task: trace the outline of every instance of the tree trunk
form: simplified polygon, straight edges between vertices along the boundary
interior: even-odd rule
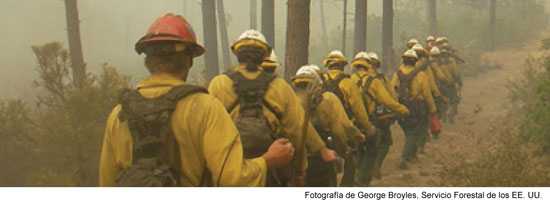
[[[347,5],[348,1],[347,0],[343,0],[343,22],[342,39],[342,51],[345,56],[346,54],[346,45],[347,27]]]
[[[274,48],[275,48],[275,32],[274,25],[275,27],[274,14],[274,0],[262,0],[262,33],[265,35],[266,39],[270,45]]]
[[[219,24],[221,43],[222,52],[222,56],[224,67],[225,68],[221,71],[226,71],[230,69],[231,67],[229,43],[228,37],[226,16],[225,17],[224,5],[223,0],[217,0],[217,12]]]
[[[490,0],[490,9],[489,32],[489,49],[490,51],[494,51],[495,50],[496,42],[496,5],[496,0]]]
[[[320,12],[321,29],[322,33],[322,39],[324,47],[325,50],[329,49],[328,38],[328,34],[326,24],[326,20],[324,10],[324,0],[319,0]]]
[[[436,0],[427,0],[427,9],[428,7],[427,15],[429,26],[429,33],[432,35],[437,35],[437,4]]]
[[[310,23],[310,0],[288,0],[287,34],[285,62],[285,73],[286,79],[290,79],[296,73],[297,69],[304,65],[308,64],[309,39],[310,31],[309,27]]]
[[[355,39],[354,52],[357,53],[361,51],[366,51],[367,39],[367,0],[356,0],[355,3]]]
[[[219,73],[218,68],[219,70],[218,56],[217,31],[216,20],[215,16],[216,16],[215,0],[202,0],[203,29],[204,35],[205,46],[207,51],[206,52],[204,61],[205,61],[206,74],[207,80],[211,79]]]
[[[256,30],[257,30],[257,0],[250,0],[250,28]]]
[[[382,39],[382,43],[383,61],[383,65],[385,73],[389,73],[389,72],[394,65],[393,58],[394,53],[393,48],[393,19],[394,15],[393,4],[393,0],[383,0],[383,16]]]
[[[84,61],[81,42],[80,33],[80,29],[79,24],[80,24],[77,0],[65,0],[66,16],[67,27],[69,48],[70,53],[71,65],[73,73],[73,79],[74,85],[81,88],[83,83],[86,78],[86,65]]]

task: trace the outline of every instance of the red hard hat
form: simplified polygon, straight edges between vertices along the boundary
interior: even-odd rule
[[[135,48],[136,52],[140,54],[144,52],[145,47],[151,42],[167,42],[183,43],[187,45],[186,48],[190,48],[190,50],[194,57],[197,57],[203,54],[205,50],[203,46],[197,43],[197,39],[195,33],[192,28],[190,24],[181,16],[168,13],[157,19],[149,28],[146,34],[136,43]]]

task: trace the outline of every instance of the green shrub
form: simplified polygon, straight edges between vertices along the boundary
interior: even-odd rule
[[[73,83],[68,51],[59,43],[54,42],[32,48],[37,60],[37,68],[38,78],[34,83],[39,90],[34,108],[28,108],[22,101],[0,101],[0,134],[3,142],[11,143],[18,142],[7,137],[25,137],[22,144],[10,146],[18,153],[5,154],[11,158],[20,158],[22,152],[32,159],[21,159],[10,163],[19,170],[16,180],[6,183],[22,185],[30,185],[91,186],[96,185],[97,179],[100,148],[107,116],[118,101],[119,92],[124,88],[129,87],[129,77],[119,74],[116,68],[104,63],[101,73],[95,74],[89,74],[81,87],[76,87]]]

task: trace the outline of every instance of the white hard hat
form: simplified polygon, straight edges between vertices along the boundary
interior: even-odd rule
[[[338,50],[334,50],[332,51],[331,51],[323,62],[324,65],[327,66],[328,66],[335,62],[342,62],[347,64],[346,58],[342,52],[343,51]]]
[[[373,60],[380,61],[380,60],[378,56],[375,52],[369,52],[368,54],[370,59]]]
[[[411,48],[416,51],[421,51],[425,50],[423,46],[420,44],[418,43],[416,44]]]
[[[322,71],[321,70],[318,66],[310,64],[306,65],[305,65],[298,69],[296,76],[303,75],[312,75],[310,76],[317,75],[318,77],[318,72]]]
[[[427,37],[426,41],[435,41],[435,37],[430,35],[430,36]]]
[[[437,47],[432,47],[430,51],[430,54],[433,55],[440,55],[441,53],[440,49]]]
[[[260,32],[256,30],[247,30],[243,32],[233,44],[230,48],[234,51],[242,46],[247,45],[254,45],[259,46],[268,50],[268,53],[271,52],[271,47],[268,43],[264,35]]]
[[[332,51],[331,51],[327,57],[332,58],[345,58],[344,53],[343,55],[342,51],[338,50],[334,50]]]
[[[297,73],[295,78],[304,77],[312,78],[316,80],[321,83],[322,83],[322,81],[320,75],[321,70],[318,66],[311,64],[307,64],[309,65],[305,65],[298,69]]]
[[[411,44],[418,44],[419,42],[417,39],[413,38],[411,39],[406,43]]]
[[[410,49],[408,50],[403,53],[403,57],[409,57],[418,59],[418,55],[417,55],[416,51],[412,50],[414,49]]]
[[[243,40],[246,39],[252,39],[257,40],[263,42],[267,44],[267,41],[264,35],[260,32],[256,30],[250,29],[252,30],[247,30],[242,33],[238,38],[237,41]]]
[[[369,60],[371,59],[367,52],[362,51],[358,53],[357,53],[354,58],[354,60],[363,59]]]
[[[269,57],[267,57],[263,60],[262,65],[261,65],[264,70],[273,71],[279,66],[276,55],[275,56],[275,51],[272,50],[272,51]]]
[[[448,42],[448,38],[446,37],[439,37],[436,39],[436,43],[443,43]]]

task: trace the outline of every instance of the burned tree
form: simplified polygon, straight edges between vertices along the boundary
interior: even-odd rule
[[[288,0],[287,34],[285,64],[285,75],[287,79],[291,78],[296,73],[297,69],[303,65],[308,64],[309,37],[310,31],[309,27],[310,21],[310,0]]]
[[[256,30],[257,28],[257,0],[250,0],[250,28]]]
[[[215,0],[202,0],[202,10],[204,39],[205,43],[206,50],[205,59],[205,64],[207,80],[211,79],[219,73],[218,68],[219,68],[218,57],[217,31],[216,20],[215,15],[216,17],[216,11]]]
[[[261,30],[265,36],[269,44],[273,47],[275,47],[275,30],[274,25],[275,27],[274,14],[274,0],[262,0],[262,24],[261,26],[262,30]]]
[[[70,58],[73,75],[73,81],[75,86],[80,87],[84,82],[86,78],[86,65],[84,61],[82,49],[81,39],[80,32],[80,24],[78,8],[77,0],[65,0],[66,17],[68,38],[69,46]]]
[[[437,33],[437,4],[436,0],[427,0],[427,15],[429,27],[429,33],[433,35],[436,35]]]
[[[347,5],[348,1],[347,0],[343,0],[343,21],[342,38],[342,51],[344,54],[345,56],[346,52],[346,45],[347,27]]]
[[[393,0],[383,0],[383,16],[382,39],[383,64],[384,71],[387,73],[393,66],[393,53],[394,55],[393,46],[393,19],[394,15],[393,4]]]
[[[223,71],[228,70],[229,70],[231,65],[229,48],[229,44],[227,28],[227,24],[223,0],[218,0],[217,3],[217,11],[219,24],[220,34],[222,53],[222,58],[224,69]]]
[[[355,41],[354,52],[357,53],[361,51],[366,51],[367,39],[367,0],[356,0],[355,3]]]

